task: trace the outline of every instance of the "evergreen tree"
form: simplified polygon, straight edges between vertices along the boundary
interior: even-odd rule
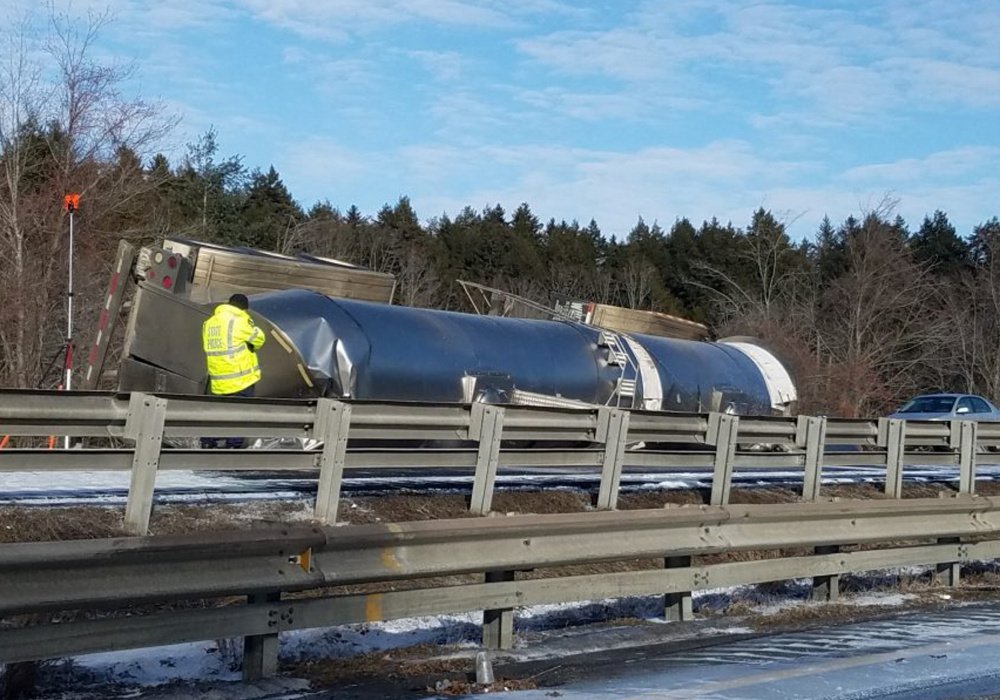
[[[995,255],[1000,251],[1000,219],[995,217],[975,227],[969,245],[969,261],[977,267],[989,266],[994,260]]]
[[[814,262],[821,284],[827,283],[842,276],[849,269],[849,262],[846,247],[846,242],[843,228],[839,231],[834,228],[828,216],[824,216],[816,237],[816,243],[814,249]]]
[[[193,144],[188,144],[187,153],[174,178],[162,182],[160,188],[161,196],[167,203],[170,213],[169,225],[181,232],[210,241],[231,242],[239,239],[241,225],[240,214],[246,180],[246,172],[240,156],[231,156],[216,162],[218,151],[215,129],[210,129]]]
[[[304,220],[304,214],[284,184],[275,168],[271,166],[265,174],[256,168],[252,174],[240,217],[243,224],[242,230],[234,241],[251,247],[281,252],[289,252],[290,235],[296,226]]]
[[[910,240],[911,249],[917,262],[927,265],[937,274],[948,277],[955,277],[963,270],[969,260],[969,245],[959,237],[943,211],[934,211],[933,217],[925,217],[919,230]]]

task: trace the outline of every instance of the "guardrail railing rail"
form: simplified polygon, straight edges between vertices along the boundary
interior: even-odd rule
[[[509,467],[563,467],[599,471],[598,509],[616,508],[622,473],[628,469],[712,469],[711,505],[727,505],[735,469],[802,469],[802,499],[819,499],[824,466],[874,466],[885,470],[885,494],[893,499],[901,497],[904,466],[953,465],[959,468],[959,493],[974,494],[976,467],[986,449],[1000,449],[1000,425],[960,421],[934,423],[813,417],[740,417],[721,413],[691,414],[629,410],[606,407],[580,409],[474,404],[425,404],[334,400],[232,399],[208,396],[2,390],[0,394],[0,434],[12,437],[66,435],[76,438],[110,438],[127,446],[118,448],[49,449],[0,448],[0,472],[28,470],[130,470],[131,476],[125,519],[129,532],[147,534],[154,501],[156,474],[164,470],[284,470],[317,473],[316,517],[323,523],[335,523],[344,473],[353,469],[465,468],[474,472],[470,509],[477,514],[490,513],[497,471]],[[203,437],[298,438],[304,449],[207,450],[169,447],[171,443]],[[837,451],[836,447],[854,447],[861,451]]]
[[[938,423],[826,418],[819,416],[771,417],[646,412],[607,407],[588,409],[317,400],[236,399],[159,394],[67,393],[0,390],[0,436],[13,436],[0,451],[0,471],[111,469],[131,473],[124,521],[136,536],[147,533],[160,470],[296,470],[317,474],[316,526],[177,536],[0,545],[0,619],[33,613],[29,625],[0,624],[0,663],[233,636],[245,636],[245,674],[254,678],[275,672],[278,634],[289,630],[444,613],[483,610],[483,644],[498,649],[511,645],[516,607],[631,595],[664,595],[667,619],[689,619],[692,590],[812,576],[815,595],[834,599],[842,573],[899,566],[931,565],[953,586],[965,561],[1000,557],[1000,501],[975,495],[976,468],[985,450],[1000,448],[1000,425],[958,421]],[[596,512],[334,527],[344,475],[351,469],[463,468],[474,474],[469,508],[480,514],[490,513],[497,471],[526,465],[591,469],[600,479]],[[710,505],[639,511],[616,511],[621,476],[626,469],[711,469]],[[802,502],[743,507],[729,502],[733,471],[759,468],[802,470]],[[830,502],[820,499],[824,467],[861,464],[884,469],[886,500]],[[901,500],[903,470],[925,464],[957,466],[960,484],[953,498]],[[201,450],[174,446],[199,437],[298,438],[302,449]],[[594,575],[537,575],[554,567],[638,559],[660,563],[656,567]],[[18,439],[54,434],[113,445],[50,450],[17,446]],[[699,565],[699,555],[769,549],[776,557]],[[381,583],[404,580],[416,588],[375,593],[346,592],[338,587]],[[245,602],[173,609],[158,604],[234,596]],[[78,621],[47,622],[46,612],[67,610],[85,613]],[[429,585],[425,578],[469,576],[471,582]],[[153,602],[155,612],[128,607]],[[790,557],[787,549],[813,552]]]
[[[754,583],[813,577],[815,597],[836,598],[839,575],[889,567],[936,565],[945,583],[956,586],[961,563],[1000,557],[1000,501],[960,494],[952,498],[714,506],[680,506],[656,510],[612,511],[363,525],[266,528],[235,532],[0,545],[0,620],[30,613],[28,623],[0,625],[0,663],[202,640],[244,636],[244,673],[251,678],[276,672],[278,635],[292,630],[480,610],[483,614],[483,644],[488,648],[509,648],[514,641],[513,620],[517,607],[639,595],[666,595],[665,618],[688,619],[691,591]],[[646,568],[593,574],[559,575],[555,567],[646,559]],[[770,551],[768,558],[735,557],[699,565],[697,557],[745,551]],[[343,589],[390,581],[408,582],[406,589],[364,593]],[[790,555],[805,548],[813,554]]]

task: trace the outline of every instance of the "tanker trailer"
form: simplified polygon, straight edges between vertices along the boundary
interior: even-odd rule
[[[308,290],[287,290],[251,296],[251,310],[265,320],[281,344],[290,347],[304,372],[291,373],[285,365],[273,373],[286,379],[286,385],[269,387],[274,395],[302,395],[302,375],[308,375],[309,393],[343,398],[440,402],[486,401],[498,403],[540,403],[550,405],[597,404],[652,410],[694,411],[723,410],[744,414],[767,414],[785,410],[796,399],[794,384],[781,362],[767,349],[747,338],[727,339],[716,343],[614,332],[575,322],[486,316],[333,298]],[[267,357],[261,357],[263,373],[268,377]]]
[[[259,355],[264,379],[257,385],[258,396],[295,397],[323,396],[375,400],[442,402],[485,402],[558,406],[612,405],[625,408],[680,411],[726,410],[739,414],[770,413],[786,410],[795,399],[795,388],[786,370],[773,354],[750,339],[729,339],[714,343],[616,332],[572,321],[484,316],[330,297],[311,290],[289,289],[250,295],[250,313],[269,336]],[[119,375],[119,388],[124,391],[204,392],[207,380],[200,336],[201,324],[214,307],[144,282],[139,284],[127,330],[125,355]]]

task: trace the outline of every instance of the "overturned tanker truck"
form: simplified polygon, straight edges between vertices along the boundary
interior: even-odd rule
[[[264,377],[257,386],[258,397],[331,397],[367,400],[506,403],[555,406],[602,405],[651,410],[690,411],[722,410],[743,415],[788,412],[797,398],[794,381],[776,355],[752,338],[731,338],[712,342],[621,331],[572,320],[554,313],[551,319],[503,317],[392,305],[393,277],[336,261],[306,256],[291,257],[168,238],[163,247],[143,249],[136,266],[140,279],[128,318],[124,354],[118,377],[119,389],[204,394],[208,383],[199,332],[214,305],[236,290],[249,294],[251,314],[269,339],[258,355]]]

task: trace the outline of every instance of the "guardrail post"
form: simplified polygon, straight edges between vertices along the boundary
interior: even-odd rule
[[[352,409],[351,405],[328,398],[320,398],[317,402],[313,437],[324,442],[319,458],[319,476],[314,514],[317,519],[324,523],[331,524],[336,522],[346,457],[346,453]]]
[[[514,634],[513,629],[514,611],[510,608],[485,610],[483,614],[483,646],[487,649],[493,650],[504,649],[510,649],[513,645]],[[515,581],[515,571],[488,571],[485,575],[485,583],[510,582]]]
[[[126,530],[132,534],[147,535],[152,509],[156,477],[162,443],[167,404],[167,400],[148,394],[137,392],[131,394],[124,435],[135,442],[129,489],[124,521]]]
[[[887,448],[885,493],[888,498],[901,498],[902,492],[903,465],[905,457],[905,441],[906,425],[904,420],[879,418],[879,445]]]
[[[254,681],[275,676],[277,672],[279,643],[278,632],[268,634],[247,636],[244,640],[242,673],[244,681]],[[249,594],[247,601],[248,605],[280,602],[281,593]],[[278,624],[277,610],[274,610],[269,619],[269,625],[274,626]]]
[[[612,510],[616,508],[626,444],[630,413],[625,411],[603,407],[598,411],[598,426],[596,436],[597,442],[604,442],[605,446],[600,486],[597,501],[597,509]]]
[[[471,404],[470,429],[470,439],[478,441],[477,463],[470,506],[470,511],[482,515],[488,514],[491,510],[495,479],[498,466],[504,415],[504,408],[493,405],[476,402]]]
[[[664,598],[664,620],[675,622],[694,620],[692,592],[667,593]],[[670,556],[665,558],[664,563],[666,569],[691,567],[691,556]]]
[[[977,440],[977,425],[975,421],[961,420],[952,420],[950,424],[951,429],[949,442],[952,449],[957,449],[959,453],[960,478],[959,487],[959,493],[973,495],[975,491],[976,458]]]
[[[796,442],[798,446],[805,449],[803,486],[802,497],[804,501],[815,501],[820,497],[821,479],[826,436],[827,421],[825,417],[800,416],[798,418],[798,425]]]
[[[812,599],[818,601],[823,601],[834,602],[839,599],[839,588],[840,574],[832,574],[813,577],[812,590]],[[840,552],[840,545],[821,545],[814,548],[815,555],[835,554]]]
[[[721,413],[710,413],[709,418],[709,442],[715,445],[716,449],[710,501],[710,505],[727,505],[729,500],[736,447],[739,421],[738,416]]]
[[[936,584],[952,587],[957,587],[960,583],[961,564],[957,561],[949,562],[938,563],[935,571],[934,580]],[[960,554],[961,558],[965,559],[964,552],[967,549],[961,545],[961,539],[956,537],[937,538],[938,544],[948,544],[959,545],[958,549]]]

